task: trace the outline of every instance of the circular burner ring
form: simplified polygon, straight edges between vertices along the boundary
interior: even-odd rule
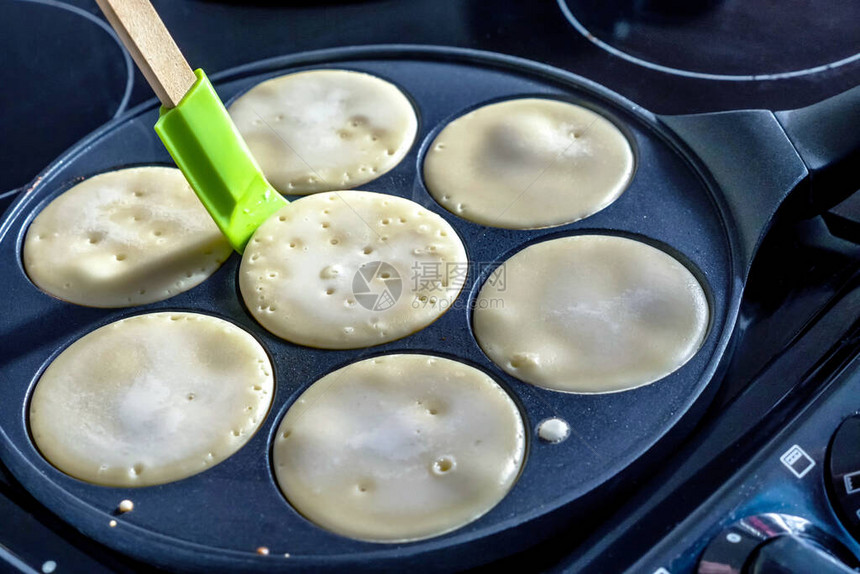
[[[79,7],[56,0],[17,0],[20,2],[43,5],[70,12],[91,22],[105,31],[116,43],[121,50],[127,73],[127,79],[122,98],[115,111],[112,118],[116,118],[124,113],[128,107],[132,92],[134,77],[134,66],[130,55],[121,42],[115,31],[112,29],[108,23],[91,13]]]
[[[605,51],[613,55],[640,66],[669,74],[699,79],[740,82],[782,80],[810,75],[834,69],[851,63],[860,60],[860,52],[833,62],[803,69],[784,72],[761,74],[720,74],[694,71],[663,65],[635,56],[617,48],[595,36],[573,13],[568,4],[568,0],[556,0],[563,14],[568,21],[579,33],[593,44]]]

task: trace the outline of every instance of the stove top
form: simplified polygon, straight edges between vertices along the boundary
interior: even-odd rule
[[[678,0],[501,2],[482,0],[440,2],[433,0],[300,1],[156,0],[152,2],[190,61],[210,74],[264,58],[323,48],[356,45],[398,43],[447,45],[494,51],[543,62],[595,80],[657,114],[680,114],[739,109],[789,109],[806,106],[860,84],[860,44],[856,32],[860,4],[840,1],[707,0],[691,3]],[[0,69],[2,85],[16,85],[16,90],[4,91],[3,132],[12,153],[3,154],[0,192],[23,186],[66,147],[117,113],[152,97],[151,90],[104,26],[94,0],[6,0],[0,25],[3,53],[8,55]],[[95,87],[84,91],[76,88],[83,84]]]
[[[507,563],[527,570],[617,572],[628,568],[648,574],[692,572],[708,541],[746,515],[775,512],[806,516],[852,553],[860,553],[843,512],[827,501],[834,495],[821,487],[827,480],[828,442],[841,420],[860,409],[860,383],[855,371],[860,334],[860,193],[822,215],[804,219],[782,218],[770,232],[755,261],[742,307],[733,356],[726,364],[718,394],[706,414],[679,450],[655,455],[633,484],[619,485],[616,502]],[[655,113],[680,114],[754,108],[787,109],[810,104],[860,84],[860,4],[840,1],[706,0],[693,3],[678,0],[515,2],[413,0],[352,2],[152,0],[189,61],[213,74],[238,65],[284,54],[338,46],[392,43],[440,44],[495,51],[543,62],[595,80]],[[5,89],[2,128],[8,150],[0,179],[0,202],[7,201],[63,149],[111,117],[151,98],[151,91],[103,25],[93,0],[5,0],[0,6],[0,44],[5,55],[0,74]],[[0,478],[0,556],[20,571],[134,571],[143,567],[92,542],[45,510],[7,475]],[[799,479],[779,458],[794,447],[814,465]],[[91,92],[77,88],[83,82],[99,86],[96,105]]]

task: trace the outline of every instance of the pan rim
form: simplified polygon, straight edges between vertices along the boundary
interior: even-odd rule
[[[610,110],[622,110],[640,120],[695,171],[721,220],[725,243],[728,247],[727,259],[729,280],[720,331],[694,393],[685,401],[686,407],[662,433],[655,433],[636,455],[625,454],[621,468],[629,468],[636,460],[646,456],[670,430],[678,427],[681,420],[705,394],[725,356],[738,317],[743,281],[743,271],[737,252],[737,238],[733,217],[701,163],[655,115],[595,82],[547,65],[507,55],[461,48],[394,44],[327,49],[266,59],[212,75],[215,84],[236,81],[288,68],[324,63],[329,64],[363,59],[386,60],[420,59],[453,63],[477,64],[518,74],[536,76],[545,81],[585,91]],[[87,518],[81,521],[80,528],[89,536],[103,543],[109,537],[111,546],[131,556],[175,567],[180,564],[174,560],[181,557],[183,568],[204,569],[208,567],[244,567],[255,570],[277,567],[269,558],[231,549],[215,548],[187,540],[181,540],[141,527],[126,523],[106,535],[100,516],[104,513],[65,490],[59,485],[41,477],[48,487],[38,498],[48,507],[76,505],[86,509]],[[477,538],[474,532],[459,532],[406,545],[404,549],[370,547],[357,559],[354,553],[296,556],[283,563],[283,567],[318,564],[321,559],[332,568],[372,560],[387,561],[463,545],[476,539],[488,538],[548,515],[577,499],[580,494],[566,499],[551,511],[539,508],[498,522],[494,527],[483,529]],[[38,175],[9,209],[0,223],[0,241],[3,241],[34,201],[41,181],[51,176],[66,163],[86,153],[92,144],[109,133],[118,125],[144,113],[151,113],[158,104],[152,98],[106,124],[70,148]],[[40,479],[39,469],[12,445],[5,430],[0,426],[0,436],[4,461],[16,460],[15,476],[27,475],[30,482]],[[582,485],[589,492],[603,485],[608,479]],[[142,550],[139,537],[145,537],[152,546]],[[172,555],[173,561],[158,554],[166,549]],[[130,536],[119,536],[123,530],[130,530]]]

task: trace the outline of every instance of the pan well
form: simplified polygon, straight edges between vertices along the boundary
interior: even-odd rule
[[[430,145],[423,166],[424,182],[432,195],[443,207],[461,217],[483,225],[516,229],[526,229],[552,227],[586,218],[611,204],[627,187],[634,172],[634,154],[625,134],[600,113],[573,103],[542,98],[521,98],[487,104],[464,114],[445,126]]]
[[[129,307],[160,301],[192,288],[208,278],[229,256],[232,250],[195,195],[178,169],[159,166],[143,166],[116,170],[91,176],[73,186],[51,201],[31,223],[24,241],[22,257],[29,278],[48,294],[70,303],[95,307]]]
[[[593,393],[625,391],[657,381],[681,367],[697,352],[705,338],[709,321],[707,296],[695,276],[684,265],[661,250],[630,238],[606,235],[585,234],[553,239],[531,245],[504,261],[488,278],[478,294],[478,302],[498,301],[497,305],[477,305],[473,317],[473,329],[481,347],[494,362],[511,375],[529,383],[558,391]]]
[[[40,452],[60,470],[81,480],[108,487],[145,487],[175,481],[211,468],[238,451],[258,429],[271,405],[274,382],[271,363],[263,347],[249,334],[227,321],[197,313],[147,313],[113,322],[78,339],[54,359],[36,383],[29,409],[30,430]]]

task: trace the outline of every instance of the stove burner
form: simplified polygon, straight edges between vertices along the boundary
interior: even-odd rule
[[[132,62],[107,24],[84,9],[55,0],[19,0],[2,3],[0,22],[0,86],[4,87],[0,102],[0,130],[6,142],[0,162],[0,193],[25,184],[66,148],[100,125],[125,111],[128,105],[132,87]]]
[[[601,49],[640,66],[674,75],[703,79],[740,82],[749,81],[779,80],[816,74],[860,60],[855,24],[860,18],[860,4],[838,0],[812,1],[798,0],[792,8],[775,1],[704,0],[697,2],[684,2],[680,0],[637,0],[633,2],[622,0],[557,0],[563,14],[579,33]]]

